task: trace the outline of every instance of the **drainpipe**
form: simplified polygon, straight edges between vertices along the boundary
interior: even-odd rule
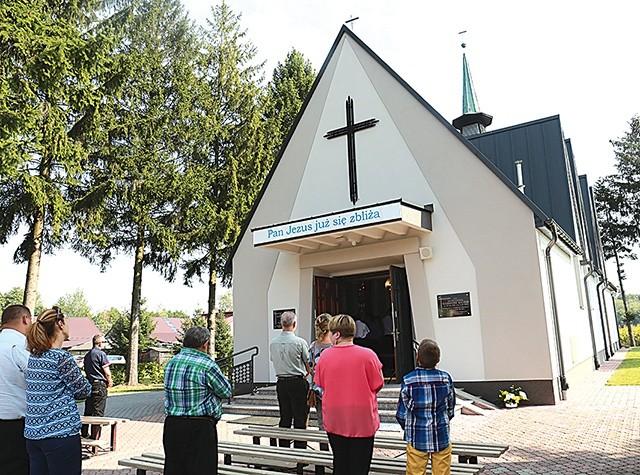
[[[551,258],[551,249],[557,244],[558,236],[556,225],[554,221],[550,219],[544,222],[552,233],[552,239],[547,246],[545,250],[545,255],[548,280],[549,280],[551,305],[552,309],[552,318],[554,325],[557,354],[558,354],[560,378],[561,399],[566,401],[566,392],[569,388],[566,378],[563,354],[558,316],[554,282]]]
[[[609,285],[609,281],[605,278],[604,282],[605,284],[601,290],[602,294],[603,306],[605,315],[606,327],[609,343],[609,352],[612,357],[614,353],[612,345],[612,341],[611,337],[609,320],[608,316],[608,312],[606,304],[606,297],[604,293],[606,289]]]
[[[596,291],[598,299],[600,317],[604,346],[605,355],[607,361],[611,355],[608,350],[607,343],[606,327],[604,319],[604,313],[602,307],[603,302],[602,301],[602,296],[599,287],[606,281],[601,271],[597,270],[596,273],[600,276],[600,280],[596,286]]]
[[[589,270],[588,274],[584,277],[584,285],[587,304],[589,324],[593,355],[594,365],[595,369],[598,370],[600,366],[600,364],[598,360],[597,349],[595,338],[595,333],[594,329],[592,312],[590,302],[590,297],[588,283],[588,279],[595,273],[595,269],[586,261],[581,261],[581,264],[585,264],[588,266]]]

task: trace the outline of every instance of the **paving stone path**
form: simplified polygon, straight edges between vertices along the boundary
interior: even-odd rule
[[[519,475],[594,475],[599,474],[640,475],[640,386],[610,387],[604,385],[626,354],[623,349],[584,381],[570,388],[567,400],[555,406],[521,407],[517,409],[492,411],[484,416],[458,416],[452,420],[452,438],[461,441],[493,442],[511,445],[511,449],[498,459],[480,459],[485,466],[484,474]],[[107,415],[128,418],[132,421],[120,425],[118,431],[118,451],[97,455],[83,462],[83,475],[133,475],[135,470],[118,467],[116,460],[148,451],[162,452],[163,392],[110,396],[107,406]],[[251,442],[249,438],[232,434],[239,425],[228,422],[239,416],[225,415],[218,427],[220,439]],[[103,439],[108,439],[108,430],[103,432]]]

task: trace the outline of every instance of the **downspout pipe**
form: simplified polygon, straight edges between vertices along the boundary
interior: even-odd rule
[[[605,292],[609,285],[609,281],[605,276],[604,281],[605,284],[601,290],[604,312],[604,316],[606,324],[606,329],[608,337],[609,345],[609,352],[612,357],[614,353],[610,330],[610,324],[608,316],[608,312],[606,303],[606,299]]]
[[[547,275],[549,281],[552,318],[554,326],[556,345],[559,367],[560,377],[561,399],[566,401],[566,392],[569,388],[567,381],[565,372],[564,357],[561,339],[554,280],[551,258],[551,249],[557,244],[558,238],[558,234],[555,222],[552,219],[545,221],[545,225],[552,231],[552,238],[545,250],[545,255]]]
[[[611,355],[609,352],[607,342],[606,324],[605,323],[604,317],[602,297],[599,287],[606,282],[606,280],[602,273],[598,270],[595,272],[600,276],[600,280],[596,286],[596,291],[598,299],[600,317],[604,346],[605,355],[607,361]]]
[[[594,366],[597,371],[600,367],[600,363],[598,359],[597,346],[596,346],[594,325],[593,322],[593,318],[590,301],[590,296],[588,284],[588,280],[592,275],[596,273],[594,267],[587,261],[581,261],[581,264],[585,263],[588,266],[589,270],[588,274],[584,278],[584,287],[585,291],[588,314],[590,333],[592,346]]]

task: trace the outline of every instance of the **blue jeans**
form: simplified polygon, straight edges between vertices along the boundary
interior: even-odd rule
[[[60,438],[49,438],[37,440],[29,439],[26,440],[27,451],[29,456],[30,468],[30,475],[81,475],[81,444],[80,435]]]

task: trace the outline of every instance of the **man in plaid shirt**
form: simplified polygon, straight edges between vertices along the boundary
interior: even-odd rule
[[[427,466],[430,457],[432,464],[432,475],[449,475],[451,463],[450,420],[454,417],[455,403],[455,393],[452,378],[448,373],[434,368],[440,360],[440,349],[435,341],[426,339],[419,344],[417,361],[419,366],[403,378],[396,417],[404,431],[404,439],[407,443],[407,455],[406,475],[422,475],[426,473]]]
[[[231,396],[231,386],[209,353],[210,331],[201,326],[194,326],[185,332],[183,340],[183,349],[167,363],[165,370],[165,412],[167,416],[164,423],[163,442],[165,454],[164,475],[194,475],[217,474],[218,458],[216,425],[222,414],[221,399]]]

